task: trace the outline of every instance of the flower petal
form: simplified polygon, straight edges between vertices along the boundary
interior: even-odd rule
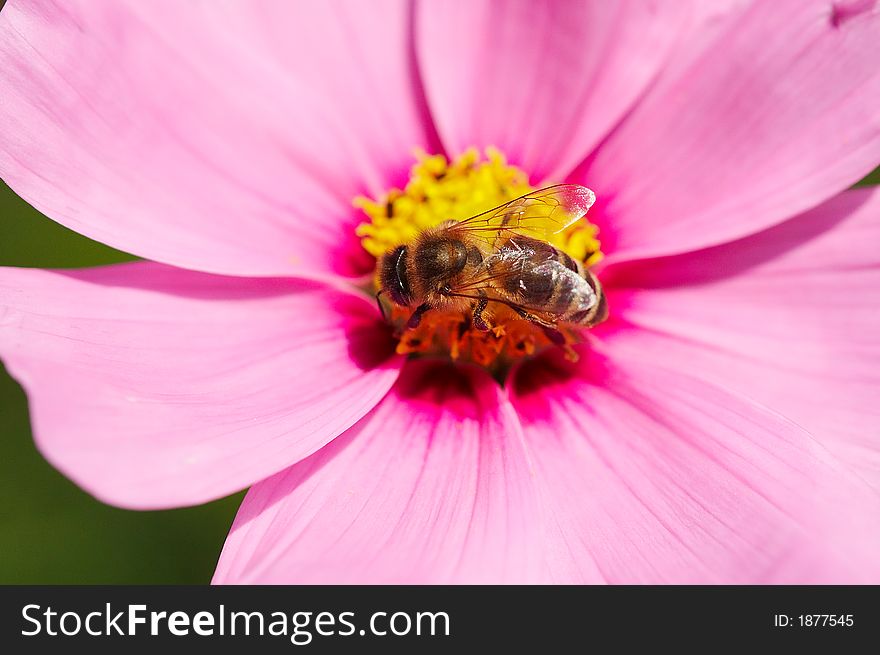
[[[672,59],[668,67],[671,79],[663,78],[574,178],[595,190],[599,199],[590,219],[599,222],[608,262],[684,252],[717,244],[752,234],[823,202],[859,180],[880,162],[880,23],[880,9],[871,2],[855,2],[861,10],[840,21],[840,3],[808,0],[782,0],[754,3],[736,19],[724,19],[711,46],[704,43],[680,53],[686,64]]]
[[[377,322],[375,309],[366,299],[316,284],[273,279],[223,278],[146,262],[77,271],[0,269],[0,356],[28,393],[36,443],[50,461],[89,492],[110,503],[137,508],[170,507],[198,503],[231,493],[266,477],[311,454],[367,414],[392,385],[398,370],[389,339]]]
[[[53,219],[92,238],[146,258],[209,272],[242,275],[362,274],[368,261],[352,231],[360,216],[350,203],[358,193],[381,191],[409,167],[413,147],[429,147],[430,122],[414,86],[407,2],[390,0],[378,7],[354,1],[315,3],[214,3],[12,0],[0,18],[0,175],[18,194]]]
[[[507,402],[500,399],[498,386],[482,371],[458,369],[437,362],[408,362],[396,387],[368,417],[310,458],[252,488],[244,501],[222,553],[214,583],[415,583],[535,581],[541,567],[536,499],[517,421]]]
[[[876,550],[880,542],[880,497],[842,468],[802,430],[752,402],[678,372],[658,368],[636,361],[585,352],[580,365],[572,365],[556,356],[530,363],[517,372],[512,393],[547,506],[554,518],[547,540],[552,572],[557,581],[627,583],[733,583],[878,581],[880,573]]]
[[[616,351],[685,369],[754,397],[804,426],[844,461],[857,468],[880,490],[880,411],[876,405],[880,394],[880,314],[877,310],[880,292],[880,188],[867,188],[847,192],[805,214],[750,238],[695,253],[615,267],[608,271],[610,305],[615,308],[610,325],[595,332]]]
[[[657,7],[638,2],[494,2],[482,0],[475,2],[422,2],[416,11],[416,45],[427,96],[445,146],[455,153],[474,145],[495,145],[533,176],[533,180],[562,179],[622,117],[643,92],[661,66],[671,46],[679,36],[687,13],[685,3],[666,3]]]

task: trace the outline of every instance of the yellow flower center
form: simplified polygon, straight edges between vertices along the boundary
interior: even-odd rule
[[[435,227],[447,220],[461,220],[498,206],[533,190],[524,171],[508,163],[498,150],[488,147],[483,158],[477,149],[471,148],[450,162],[444,155],[432,155],[419,151],[404,189],[392,188],[380,199],[357,197],[353,204],[364,211],[366,219],[356,230],[366,251],[378,259],[397,246],[410,244],[423,230]],[[413,310],[386,303],[384,307],[386,315],[395,328],[399,339],[397,351],[402,354],[447,356],[455,360],[475,363],[497,373],[506,371],[513,362],[554,344],[543,329],[503,306],[494,312],[490,331],[482,331],[474,328],[468,315],[430,310],[415,328],[405,326]],[[596,226],[582,219],[560,233],[551,235],[547,241],[589,268],[602,258]],[[578,342],[578,334],[571,329],[559,328],[567,344]],[[378,292],[379,283],[376,275],[374,285]]]

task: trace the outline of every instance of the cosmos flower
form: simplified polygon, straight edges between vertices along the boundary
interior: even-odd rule
[[[855,582],[880,580],[880,460],[878,456],[880,195],[875,189],[846,190],[880,162],[880,16],[874,2],[773,1],[712,3],[660,2],[154,2],[10,0],[0,16],[0,176],[22,197],[58,223],[148,261],[76,271],[0,270],[0,357],[27,391],[36,443],[49,461],[99,499],[127,508],[165,508],[201,503],[250,486],[219,561],[215,582]],[[565,351],[511,321],[498,332],[449,331],[438,317],[425,322],[426,339],[409,339],[385,325],[374,303],[376,254],[442,219],[460,218],[526,190],[561,181],[589,186],[599,200],[575,230],[558,235],[558,247],[590,265],[606,289],[610,317]]]

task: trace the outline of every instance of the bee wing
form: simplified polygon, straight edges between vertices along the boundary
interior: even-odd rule
[[[472,275],[459,282],[455,287],[454,291],[475,291],[486,290],[493,285],[502,286],[504,281],[517,276],[547,261],[554,253],[549,250],[545,253],[537,253],[530,249],[519,249],[508,247],[496,251],[484,259],[483,263],[473,271]]]
[[[595,201],[595,194],[588,188],[574,184],[560,184],[541,189],[524,195],[490,210],[455,223],[447,229],[452,232],[464,232],[494,242],[502,233],[511,232],[537,238],[542,238],[560,232],[583,217]]]
[[[556,253],[551,250],[538,252],[528,249],[505,248],[490,256],[473,275],[453,287],[450,295],[477,299],[483,297],[496,302],[501,302],[515,310],[542,313],[548,313],[548,308],[543,304],[529,301],[529,285],[534,283],[536,278],[557,281],[562,278],[580,275],[556,259]],[[598,302],[594,295],[592,302]]]

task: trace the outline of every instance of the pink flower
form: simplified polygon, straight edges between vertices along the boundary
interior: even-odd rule
[[[880,391],[880,191],[846,189],[880,163],[880,16],[874,2],[763,1],[718,3],[560,2],[213,3],[11,0],[0,15],[0,176],[40,211],[80,233],[153,261],[77,271],[0,270],[0,356],[28,392],[37,446],[54,465],[98,498],[128,508],[164,508],[205,502],[251,485],[218,563],[216,582],[880,582],[880,440],[877,404]],[[599,196],[588,218],[599,227],[605,259],[596,270],[608,293],[611,319],[591,332],[575,365],[553,348],[515,368],[501,387],[482,368],[400,357],[362,282],[375,264],[354,232],[364,218],[351,199],[404,185],[414,148],[450,154],[495,145],[536,184],[564,181],[586,184]]]

